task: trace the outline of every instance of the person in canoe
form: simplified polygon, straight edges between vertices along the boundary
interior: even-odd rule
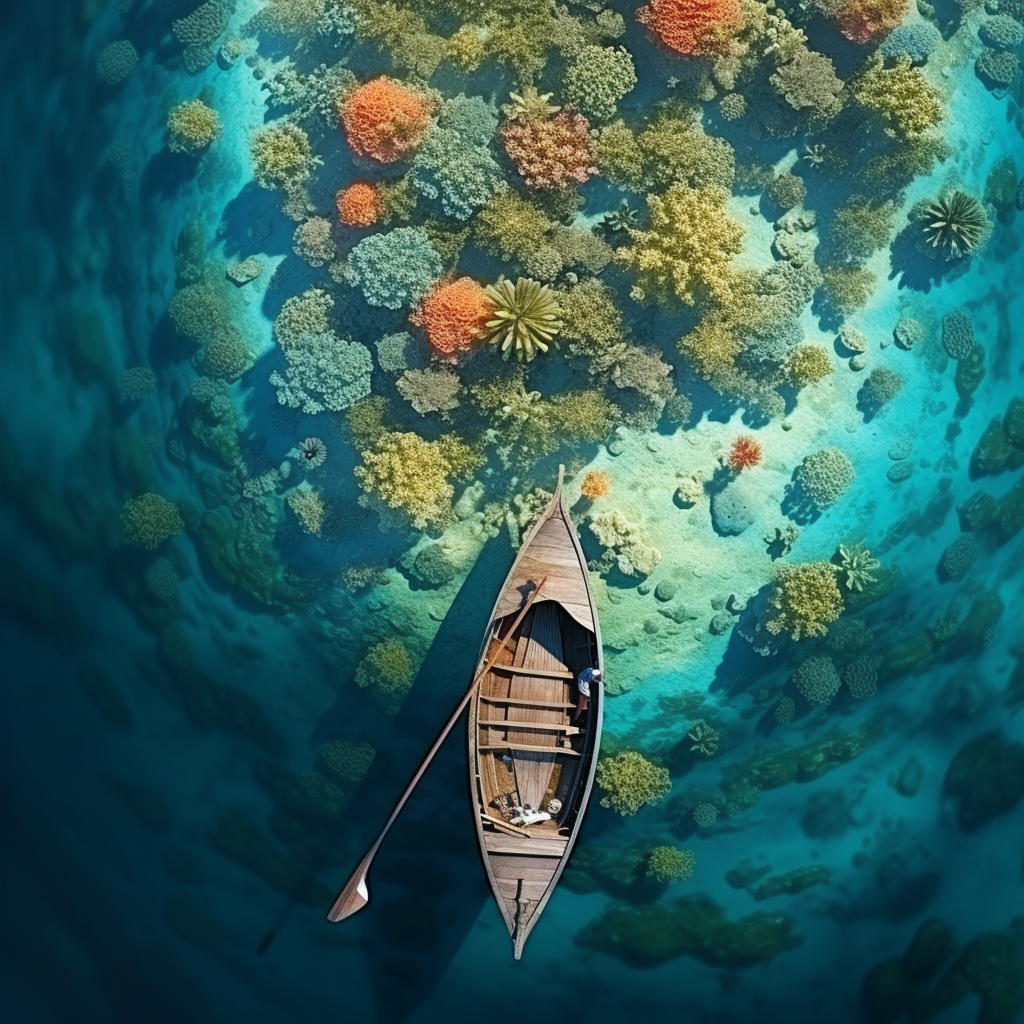
[[[600,669],[592,667],[587,667],[579,674],[577,682],[578,692],[578,699],[573,721],[577,720],[584,711],[588,710],[590,699],[590,687],[593,682],[599,682],[602,677]]]

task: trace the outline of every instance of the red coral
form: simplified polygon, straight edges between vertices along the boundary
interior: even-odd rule
[[[532,188],[559,188],[573,183],[582,184],[595,172],[595,145],[588,120],[575,111],[565,110],[548,120],[522,115],[504,125],[501,131],[506,151],[527,185]]]
[[[705,57],[721,55],[732,50],[732,39],[745,25],[739,0],[650,0],[647,6],[640,8],[636,15],[638,21],[647,26],[668,49],[685,56]]]
[[[410,318],[413,323],[423,328],[435,355],[454,362],[459,355],[472,349],[477,344],[482,327],[494,311],[482,286],[467,276],[454,281],[438,284],[425,296]]]
[[[741,435],[735,439],[731,447],[727,460],[729,466],[735,473],[756,466],[761,462],[763,450],[761,445],[752,435]]]
[[[374,159],[382,163],[391,163],[406,157],[420,144],[430,123],[431,107],[425,98],[385,75],[362,84],[342,102],[339,108],[339,116],[349,145],[357,154]]]
[[[376,185],[371,182],[358,181],[337,192],[335,199],[337,213],[341,224],[354,227],[370,227],[379,221],[383,213],[381,198]]]
[[[854,42],[865,44],[878,42],[902,22],[908,6],[908,0],[852,0],[834,15],[834,21],[841,34],[846,38]]]

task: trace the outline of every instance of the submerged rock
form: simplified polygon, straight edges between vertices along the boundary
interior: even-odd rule
[[[956,819],[961,829],[966,832],[976,831],[993,819],[1011,811],[1024,799],[1024,744],[1007,740],[998,729],[972,739],[964,744],[953,758],[947,771],[943,789],[944,795],[956,802]]]

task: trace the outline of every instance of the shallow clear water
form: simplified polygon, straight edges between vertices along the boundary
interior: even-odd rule
[[[1022,221],[1021,5],[813,5],[709,4],[714,32],[685,35],[692,6],[596,4],[399,3],[396,8],[316,2],[123,1],[25,5],[3,16],[0,451],[3,853],[0,996],[7,1021],[439,1020],[470,1012],[530,1014],[533,1019],[761,1021],[1021,1020],[1024,992],[1024,653],[1019,622],[1024,551]],[[560,463],[587,557],[607,654],[606,766],[572,863],[518,964],[483,876],[467,801],[464,734],[460,725],[379,853],[368,910],[335,927],[323,915],[470,679],[494,594]],[[486,339],[500,277],[537,281],[554,339],[530,361],[504,363]],[[651,784],[614,780],[625,751],[645,757]]]

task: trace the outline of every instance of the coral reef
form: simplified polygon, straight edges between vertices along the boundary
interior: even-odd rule
[[[361,228],[371,227],[380,221],[384,213],[384,205],[379,189],[373,182],[357,181],[336,193],[335,204],[339,222],[345,226]]]
[[[588,120],[576,111],[564,110],[547,119],[523,115],[505,123],[500,130],[506,152],[524,182],[530,189],[558,189],[586,182],[595,171],[595,149]]]
[[[828,509],[837,503],[853,482],[855,475],[853,465],[848,456],[838,448],[830,447],[812,453],[805,457],[795,473],[795,477],[812,502],[820,509]]]
[[[638,752],[628,750],[613,756],[599,759],[596,771],[596,781],[603,791],[601,806],[610,808],[622,816],[634,815],[644,807],[660,802],[672,788],[668,770],[655,765]]]
[[[633,58],[626,49],[592,45],[584,47],[566,70],[563,83],[566,100],[587,117],[599,121],[609,120],[616,114],[618,101],[633,89],[637,82]]]
[[[772,633],[788,633],[793,640],[826,635],[829,625],[837,620],[844,610],[845,603],[837,581],[838,569],[831,562],[820,561],[798,565],[781,565],[768,602],[771,613],[765,627]]]
[[[731,52],[734,37],[744,25],[742,4],[735,0],[698,0],[692,3],[685,0],[650,0],[647,6],[637,9],[636,19],[646,26],[664,46],[675,53],[687,57],[709,57]]]
[[[619,509],[594,514],[590,520],[589,528],[602,546],[606,548],[605,557],[607,566],[615,565],[624,575],[650,575],[660,562],[661,552],[653,546],[645,529],[632,521]]]
[[[453,281],[439,283],[426,294],[410,319],[424,329],[433,352],[437,357],[454,361],[477,346],[486,329],[486,323],[491,317],[493,308],[483,287],[470,277],[462,277]]]
[[[171,152],[178,152],[196,155],[208,148],[221,134],[223,126],[218,113],[200,100],[196,99],[182,103],[172,108],[167,117],[168,147]]]
[[[178,508],[174,503],[151,491],[134,498],[128,499],[122,508],[121,520],[125,538],[128,542],[153,551],[185,528],[185,523]]]
[[[696,856],[692,850],[684,850],[671,846],[656,846],[647,854],[647,874],[659,882],[668,883],[687,880],[692,877],[696,868]]]
[[[350,252],[346,268],[346,277],[351,284],[360,288],[368,305],[396,309],[418,302],[443,272],[443,264],[427,233],[422,228],[405,227],[363,238]]]
[[[353,91],[339,104],[338,113],[349,146],[360,156],[386,164],[407,158],[422,142],[430,122],[431,109],[427,99],[388,76],[380,76],[361,85]]]

